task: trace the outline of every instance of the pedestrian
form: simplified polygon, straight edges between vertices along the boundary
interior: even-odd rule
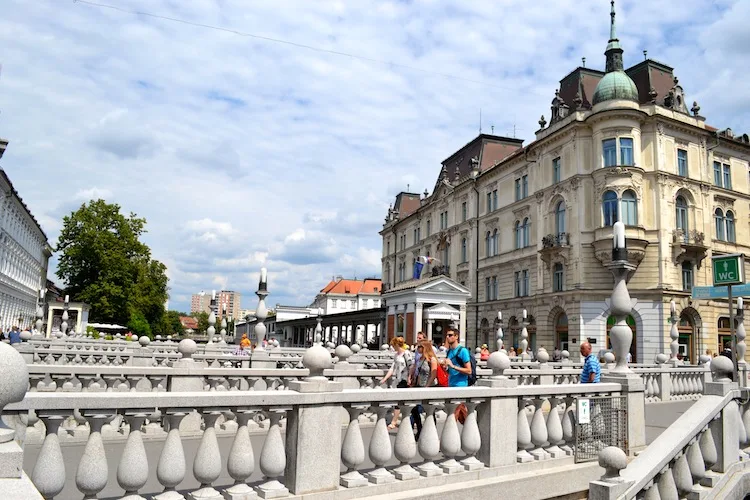
[[[392,364],[388,371],[383,377],[380,382],[381,385],[386,383],[389,379],[393,378],[393,382],[397,388],[404,388],[408,387],[409,372],[412,359],[412,355],[407,349],[406,351],[403,337],[395,337],[391,340],[390,344],[394,349],[396,353]],[[388,428],[390,431],[398,427],[397,422],[401,411],[397,408],[393,412],[393,418]]]
[[[464,387],[468,386],[468,378],[472,371],[469,350],[459,343],[459,333],[457,329],[452,328],[447,331],[446,336],[448,347],[447,353],[441,364],[448,368],[449,379],[448,383],[449,387]]]
[[[251,342],[248,338],[246,333],[243,333],[242,336],[240,343],[240,346],[242,350],[249,348],[251,346]]]
[[[481,347],[480,354],[480,360],[483,361],[487,361],[490,355],[490,352],[487,344],[483,344]]]
[[[733,360],[733,355],[730,342],[726,342],[723,350],[720,355],[727,357],[731,360]]]
[[[18,327],[14,326],[10,332],[9,335],[10,344],[22,343],[21,342],[20,331]]]
[[[438,365],[438,361],[430,341],[421,341],[416,348],[419,355],[419,361],[414,363],[416,367],[413,371],[415,372],[415,380],[414,385],[421,388],[434,387],[437,375]],[[423,408],[420,403],[412,409],[411,416],[412,425],[416,424],[417,430],[415,437],[418,441],[422,428],[422,424],[421,413],[423,413]]]
[[[516,351],[514,347],[511,347],[508,353],[508,356],[512,358],[515,357],[516,357]]]
[[[415,373],[416,369],[420,364],[422,352],[419,347],[425,339],[424,333],[420,331],[417,334],[417,339],[416,350],[414,353],[414,361],[410,368],[408,381],[408,385],[411,387],[416,385],[416,378]]]
[[[580,378],[580,383],[599,383],[601,376],[601,367],[599,362],[594,354],[592,354],[592,348],[590,342],[583,342],[580,346],[580,353],[585,359],[583,369]]]
[[[552,361],[554,362],[558,362],[562,361],[562,354],[560,349],[559,346],[554,349],[552,356]]]

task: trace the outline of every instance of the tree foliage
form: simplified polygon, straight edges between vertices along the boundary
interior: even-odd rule
[[[164,317],[164,305],[167,299],[168,281],[164,264],[152,259],[149,247],[139,240],[145,232],[146,220],[132,213],[128,216],[121,214],[119,205],[107,203],[102,199],[90,201],[63,219],[63,227],[57,243],[57,249],[61,254],[56,275],[67,284],[66,292],[75,300],[88,303],[91,307],[90,317],[92,321],[130,325],[132,321],[140,328],[143,319],[150,330],[158,330]]]
[[[191,313],[191,316],[198,320],[198,333],[205,333],[209,326],[208,318],[209,314],[204,311],[202,312],[197,312]]]

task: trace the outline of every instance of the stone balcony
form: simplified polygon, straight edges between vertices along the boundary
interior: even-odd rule
[[[672,236],[672,254],[675,265],[680,265],[686,261],[694,262],[697,268],[700,269],[703,261],[707,255],[708,247],[705,241],[705,234],[696,230],[686,231],[679,229],[673,231]]]
[[[646,248],[649,243],[646,236],[646,231],[644,227],[640,226],[625,226],[625,231],[628,260],[632,265],[638,266],[645,256]],[[595,255],[602,265],[606,267],[611,262],[613,235],[613,226],[606,226],[595,229],[594,233],[594,241],[593,243]]]

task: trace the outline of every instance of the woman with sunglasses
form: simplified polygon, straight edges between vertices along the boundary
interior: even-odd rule
[[[391,347],[395,350],[395,355],[394,360],[390,368],[380,381],[381,385],[386,383],[392,377],[397,388],[404,388],[408,387],[409,370],[412,360],[412,356],[410,352],[405,349],[404,337],[394,337],[390,342]],[[401,411],[397,408],[393,412],[393,418],[388,428],[390,430],[396,429],[398,420]]]
[[[419,343],[418,347],[419,359],[419,365],[415,367],[415,377],[416,387],[434,387],[437,375],[438,361],[430,341],[425,340]],[[418,441],[422,428],[422,424],[421,413],[423,413],[422,405],[416,405],[411,412],[411,418],[412,424],[416,424],[417,430],[415,437]]]

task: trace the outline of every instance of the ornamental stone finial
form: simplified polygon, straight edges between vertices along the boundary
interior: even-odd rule
[[[503,379],[507,378],[503,373],[511,366],[511,362],[509,357],[505,353],[496,351],[496,352],[491,353],[487,361],[487,366],[492,369],[493,373],[492,378],[495,379]]]
[[[183,360],[191,359],[193,354],[197,351],[197,346],[194,340],[190,339],[184,339],[179,342],[178,346],[178,350],[181,354]]]
[[[712,375],[712,380],[715,382],[731,382],[734,371],[734,366],[732,360],[725,356],[717,356],[711,361],[710,368]]]
[[[352,356],[353,352],[348,346],[342,344],[342,345],[337,346],[335,350],[335,355],[339,358],[338,364],[348,364],[347,359]]]
[[[27,365],[22,355],[13,347],[8,344],[0,343],[0,416],[2,413],[2,409],[8,404],[22,401],[24,399],[29,382],[29,375]],[[7,427],[0,417],[0,443],[5,443],[13,440],[16,432],[11,428]],[[0,470],[0,474],[7,471]]]
[[[598,459],[599,465],[605,469],[605,473],[601,479],[604,480],[619,480],[620,475],[620,471],[627,467],[627,457],[624,451],[617,447],[613,446],[607,446],[599,452]]]

